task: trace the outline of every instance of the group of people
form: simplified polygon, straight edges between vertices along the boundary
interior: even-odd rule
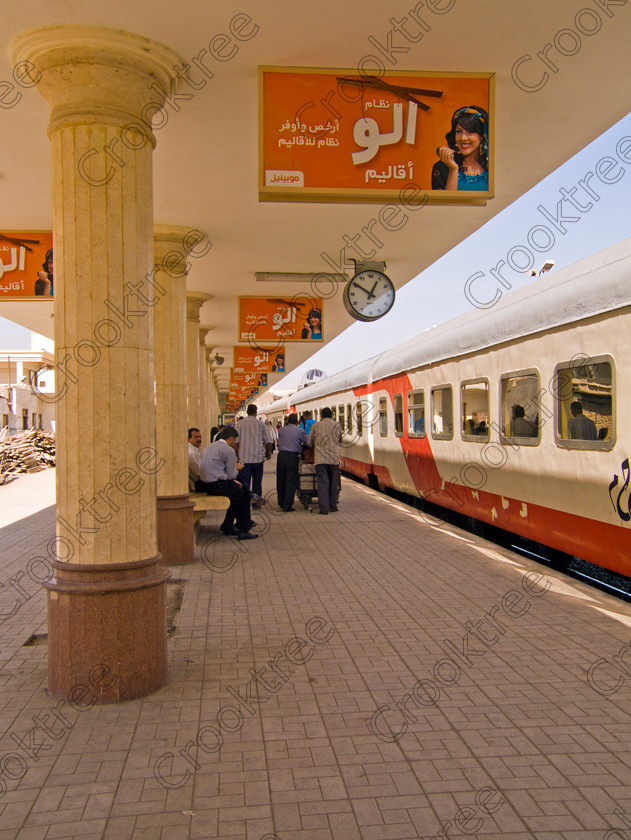
[[[268,427],[257,419],[257,405],[249,405],[247,411],[247,416],[238,422],[236,427],[228,426],[218,429],[211,443],[201,452],[202,437],[199,429],[193,427],[188,430],[189,477],[192,489],[212,495],[220,495],[229,497],[230,504],[220,529],[227,536],[235,536],[240,540],[249,540],[259,538],[251,529],[257,525],[251,517],[251,508],[258,509],[266,502],[262,496],[262,482],[264,461],[271,457],[273,439]]]
[[[247,407],[247,417],[237,422],[236,427],[226,426],[217,429],[211,443],[202,451],[202,438],[200,429],[193,427],[188,430],[188,449],[190,490],[229,497],[230,504],[219,530],[227,536],[234,536],[240,540],[256,539],[259,535],[251,532],[257,523],[252,518],[251,509],[259,508],[266,502],[262,496],[262,482],[264,461],[270,458],[275,440],[272,430],[262,421],[257,418],[257,407],[253,404]],[[324,408],[319,422],[314,421],[309,411],[304,413],[299,426],[297,414],[290,414],[286,419],[286,423],[277,430],[278,455],[276,473],[278,505],[285,513],[294,511],[293,503],[299,486],[299,464],[304,448],[312,448],[316,473],[319,513],[325,515],[338,510],[337,503],[340,481],[339,463],[342,432],[340,425],[332,419],[332,409]]]
[[[342,432],[340,424],[332,419],[332,409],[323,408],[320,421],[315,422],[310,411],[304,412],[299,421],[298,417],[294,412],[286,418],[286,423],[278,429],[277,490],[278,503],[284,512],[294,512],[293,502],[299,486],[300,474],[300,457],[305,449],[312,450],[315,467],[319,513],[323,515],[338,511],[338,499],[340,483],[340,471],[339,467]]]

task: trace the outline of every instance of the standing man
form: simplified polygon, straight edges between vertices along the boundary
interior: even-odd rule
[[[325,515],[331,512],[337,512],[337,496],[340,483],[340,474],[339,467],[342,432],[340,424],[332,419],[332,409],[326,406],[321,413],[321,420],[315,423],[311,428],[308,441],[309,446],[314,448],[314,460],[316,472],[318,502],[320,514]]]
[[[236,426],[239,437],[239,459],[243,466],[238,477],[240,482],[257,497],[253,503],[253,507],[258,509],[264,502],[262,495],[263,462],[271,457],[272,437],[264,422],[257,419],[257,407],[254,403],[247,407],[247,417],[239,421]]]
[[[583,408],[581,402],[574,400],[570,406],[572,417],[568,422],[568,430],[571,439],[594,440],[598,440],[598,434],[595,423],[589,418],[583,414]]]
[[[236,536],[240,540],[250,540],[259,537],[248,530],[254,525],[250,513],[250,493],[236,478],[238,469],[243,466],[237,462],[238,434],[234,428],[227,427],[218,434],[218,438],[204,450],[200,466],[201,480],[198,485],[200,491],[212,495],[224,495],[230,499],[230,504],[220,529],[227,536]]]
[[[298,416],[293,412],[287,419],[287,425],[282,427],[278,431],[278,452],[276,468],[276,480],[278,504],[285,513],[294,511],[293,503],[299,483],[299,462],[302,446],[308,444],[308,437],[304,430],[298,427]]]
[[[192,493],[196,488],[196,484],[200,479],[200,465],[202,457],[201,445],[202,441],[202,435],[198,428],[193,427],[188,429],[188,454],[189,476],[189,488]]]

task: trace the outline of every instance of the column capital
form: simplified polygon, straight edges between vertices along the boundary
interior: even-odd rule
[[[61,127],[72,125],[113,125],[119,128],[132,123],[155,145],[151,118],[162,108],[175,78],[174,65],[182,62],[181,57],[167,46],[134,33],[105,27],[77,24],[62,24],[41,27],[23,32],[11,43],[12,62],[30,61],[42,75],[38,88],[51,107],[49,136]]]
[[[214,327],[207,325],[200,325],[199,330],[199,339],[200,347],[205,348],[206,344],[205,345],[205,340],[207,335]]]
[[[211,300],[213,296],[206,293],[195,291],[187,291],[186,295],[187,313],[187,320],[199,322],[200,310],[203,304],[207,301]]]
[[[172,225],[154,225],[154,251],[156,259],[161,261],[168,253],[175,252],[183,258],[186,269],[183,274],[187,274],[190,267],[188,256],[203,256],[196,249],[205,239],[208,243],[203,253],[210,249],[210,240],[204,232],[194,228]]]

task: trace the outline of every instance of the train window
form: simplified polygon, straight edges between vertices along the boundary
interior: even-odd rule
[[[344,407],[345,406],[342,405],[338,406],[338,421],[341,427],[342,431],[344,431],[345,425],[345,418]]]
[[[453,391],[451,386],[440,386],[432,389],[432,436],[436,439],[453,439]]]
[[[379,401],[379,427],[381,436],[387,436],[388,432],[388,420],[387,403],[387,399],[381,398]]]
[[[394,407],[394,430],[397,437],[403,436],[403,394],[395,394],[393,403]]]
[[[425,433],[424,390],[408,391],[408,433],[410,437],[424,437]]]
[[[488,441],[489,437],[489,385],[486,379],[470,380],[461,383],[461,426],[463,439],[477,442]]]
[[[360,401],[355,404],[355,415],[356,419],[357,431],[358,436],[363,436],[363,422],[362,405]]]
[[[556,424],[556,437],[558,445],[568,448],[597,449],[609,450],[614,447],[616,436],[615,409],[614,397],[615,393],[615,369],[612,358],[608,356],[588,357],[582,356],[556,366],[552,389],[555,396]]]
[[[545,420],[540,415],[541,407],[539,403],[539,376],[536,370],[531,369],[502,375],[500,381],[500,407],[501,438],[502,442],[513,441],[521,445],[537,445],[540,441],[540,427]]]
[[[347,404],[346,409],[347,427],[348,433],[352,433],[353,429],[352,416],[352,408],[350,404]]]
[[[332,418],[334,421],[337,420],[337,410],[335,406],[334,405],[331,409],[332,413]]]

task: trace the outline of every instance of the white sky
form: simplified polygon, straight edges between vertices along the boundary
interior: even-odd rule
[[[631,196],[631,163],[625,163],[616,155],[616,147],[621,138],[631,135],[631,113],[528,192],[399,290],[394,307],[388,315],[374,323],[355,323],[274,386],[274,390],[297,387],[307,369],[318,368],[330,375],[384,351],[474,308],[464,293],[466,280],[480,270],[486,276],[471,283],[471,291],[479,302],[491,301],[498,287],[504,294],[509,293],[488,273],[517,245],[525,245],[535,255],[537,272],[548,258],[556,262],[549,276],[553,282],[554,271],[592,254],[631,235],[629,200]],[[618,162],[605,177],[620,179],[615,183],[604,183],[594,176],[587,183],[600,197],[597,201],[588,195],[578,183],[605,156],[614,158]],[[534,225],[542,225],[553,231],[556,239],[548,251],[538,253],[528,244],[527,235]],[[535,279],[506,267],[501,273],[514,289],[524,286]],[[555,216],[566,233],[562,233],[536,208],[540,205]],[[559,191],[563,188],[570,193],[573,187],[578,187],[573,197],[584,210],[576,209]],[[557,204],[561,201],[564,218],[578,217],[579,221],[563,223],[558,214]],[[545,231],[535,232],[535,244],[545,247]],[[631,162],[631,145],[625,155]],[[514,259],[524,259],[523,253]]]
[[[299,385],[305,371],[316,367],[331,375],[472,309],[464,291],[466,280],[479,270],[486,276],[474,282],[470,288],[481,303],[491,299],[499,285],[488,272],[516,245],[528,245],[527,234],[536,225],[544,225],[555,233],[555,244],[544,252],[535,253],[537,271],[547,258],[556,262],[549,278],[553,280],[554,271],[630,236],[629,201],[631,190],[631,165],[622,163],[615,152],[620,139],[631,134],[631,114],[629,114],[480,229],[398,291],[396,302],[391,313],[376,323],[355,323],[276,384],[273,389],[288,389]],[[30,349],[30,332],[0,317],[0,351]],[[616,159],[619,165],[611,169],[609,178],[622,174],[617,182],[608,184],[593,177],[588,183],[600,196],[599,200],[592,199],[578,183],[605,155]],[[562,215],[578,217],[578,222],[560,223],[567,231],[563,234],[537,209],[540,204],[551,214],[558,214],[557,205],[563,198]],[[531,281],[528,273],[518,273],[508,267],[501,272],[515,290]],[[586,210],[575,209],[560,193],[560,188],[570,191],[576,186],[575,200]]]

